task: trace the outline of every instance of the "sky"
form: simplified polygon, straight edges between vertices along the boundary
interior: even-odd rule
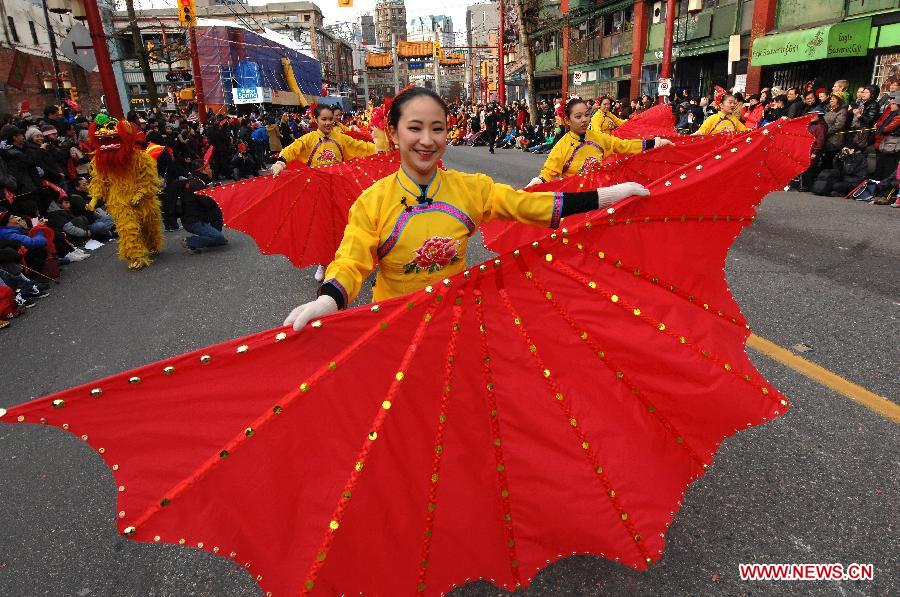
[[[466,7],[470,5],[489,3],[484,0],[406,0],[407,21],[415,17],[445,14],[451,18],[455,32],[465,32]],[[353,0],[353,8],[343,8],[338,6],[338,0],[312,0],[322,11],[326,25],[343,21],[355,22],[359,15],[367,13],[374,14],[375,0]],[[175,0],[134,0],[137,8],[153,8],[170,7],[174,10],[176,4]],[[266,4],[265,0],[249,0],[249,4]],[[457,43],[464,44],[464,37],[458,36]]]

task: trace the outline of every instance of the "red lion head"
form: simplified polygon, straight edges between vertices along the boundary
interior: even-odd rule
[[[100,174],[109,174],[115,172],[123,173],[123,169],[127,168],[130,164],[133,153],[137,148],[136,146],[142,135],[133,123],[125,120],[121,121],[100,113],[91,124],[88,131],[89,141],[95,150],[94,157],[95,167]]]

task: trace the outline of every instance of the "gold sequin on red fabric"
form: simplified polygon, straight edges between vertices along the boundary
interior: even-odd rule
[[[507,549],[514,586],[521,586],[521,578],[518,566],[518,557],[516,547],[516,538],[512,521],[511,494],[506,469],[501,431],[501,418],[495,395],[495,388],[491,366],[491,356],[488,340],[488,332],[490,325],[485,319],[481,300],[476,302],[475,313],[476,319],[479,323],[479,344],[481,349],[482,365],[482,373],[486,390],[486,399],[489,410],[489,420],[494,441],[494,449],[495,465],[498,477],[498,484],[501,489],[499,497],[503,519],[503,526],[507,541]]]
[[[325,535],[317,552],[323,555],[321,559],[317,558],[311,563],[306,576],[306,586],[311,588],[314,584],[332,544],[352,495],[359,480],[364,473],[366,461],[376,443],[374,438],[382,437],[384,423],[398,397],[406,375],[417,352],[415,348],[421,341],[428,328],[428,324],[423,317],[419,322],[398,367],[392,375],[392,380],[382,405],[364,439],[355,464],[349,475],[328,524],[330,532]],[[433,315],[443,298],[443,293],[448,291],[446,286],[430,287],[425,288],[425,295],[432,295],[427,303],[427,314]],[[399,307],[390,314],[395,318],[400,313],[408,313],[412,311]],[[338,363],[342,360],[340,356],[334,359]],[[328,371],[327,367],[323,367],[324,372]]]
[[[417,593],[421,594],[425,591],[433,530],[436,514],[441,465],[443,461],[444,450],[443,441],[450,403],[450,399],[452,388],[451,381],[454,370],[454,359],[460,327],[459,323],[462,313],[462,300],[455,300],[452,310],[452,320],[450,324],[442,386],[437,424],[435,435],[429,491],[424,514],[424,525],[420,561],[416,587]],[[462,299],[463,293],[459,292],[456,299]]]

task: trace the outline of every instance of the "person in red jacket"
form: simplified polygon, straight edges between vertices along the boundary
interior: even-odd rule
[[[874,144],[876,151],[876,166],[874,178],[880,180],[890,177],[896,171],[900,156],[900,152],[894,151],[884,151],[883,144],[886,137],[893,137],[900,136],[900,98],[900,91],[895,91],[890,94],[889,104],[875,124],[875,140]]]
[[[755,94],[749,96],[746,104],[744,108],[742,121],[748,129],[753,129],[758,128],[764,116],[765,107],[760,100],[760,95]]]

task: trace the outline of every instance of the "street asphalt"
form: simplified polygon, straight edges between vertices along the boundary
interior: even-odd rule
[[[570,556],[540,572],[525,596],[687,595],[898,595],[900,573],[900,428],[889,420],[764,355],[747,350],[761,372],[793,402],[788,415],[742,433],[724,442],[709,473],[692,485],[668,534],[665,556],[647,572],[636,572],[598,557]],[[114,244],[101,248],[87,261],[66,266],[61,282],[47,298],[0,333],[0,408],[9,406],[146,363],[280,324],[291,308],[314,297],[313,267],[298,271],[282,256],[262,256],[250,237],[228,230],[228,247],[191,256],[179,246],[185,232],[168,232],[166,248],[152,267],[134,274],[116,260]],[[776,192],[765,199],[756,222],[742,233],[728,257],[727,280],[755,333],[786,348],[804,344],[802,356],[887,399],[900,402],[900,210],[791,192]],[[61,596],[252,596],[260,593],[251,577],[228,560],[195,549],[136,543],[120,537],[114,525],[115,489],[110,471],[88,446],[58,429],[0,423],[0,597]],[[873,563],[874,581],[741,582],[738,563],[832,563]],[[502,149],[491,157],[485,148],[451,148],[444,157],[446,165],[521,187],[537,173],[543,157]],[[462,586],[453,593],[458,597],[487,597],[506,593],[484,582]],[[475,264],[491,255],[474,242],[468,259]]]

